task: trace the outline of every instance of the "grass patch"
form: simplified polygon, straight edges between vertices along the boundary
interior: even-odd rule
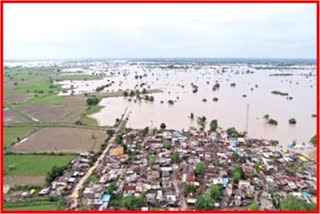
[[[97,123],[96,119],[91,118],[87,116],[85,116],[81,118],[80,121],[82,125],[91,126],[98,126],[98,121]]]
[[[4,209],[7,210],[58,210],[58,203],[60,202],[54,201],[50,201],[41,200],[37,201],[33,201],[15,202],[5,202],[4,205]]]
[[[93,126],[98,126],[98,124],[97,120],[90,117],[88,116],[90,115],[98,112],[104,107],[97,105],[93,105],[95,106],[90,106],[88,107],[86,112],[83,117],[79,120],[82,125]]]
[[[28,176],[46,176],[53,166],[64,166],[68,164],[76,155],[20,155],[10,154],[4,156],[4,171],[5,175]],[[10,165],[15,167],[15,169],[9,169]]]
[[[25,127],[5,127],[4,130],[4,146],[6,147],[10,146],[14,143],[18,141],[17,138],[20,138],[20,140],[28,136],[37,130],[38,128],[31,126],[27,126]]]
[[[53,95],[41,95],[43,96],[34,97],[30,99],[23,103],[24,105],[41,104],[55,104],[60,105],[64,104],[64,100],[65,101],[63,96]]]

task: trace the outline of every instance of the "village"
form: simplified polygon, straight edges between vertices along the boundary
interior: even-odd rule
[[[279,149],[272,141],[247,138],[243,133],[239,133],[233,128],[226,131],[219,128],[214,131],[200,131],[195,128],[180,131],[174,130],[144,128],[146,129],[140,130],[127,129],[118,132],[106,131],[111,139],[104,153],[100,153],[101,159],[97,161],[97,154],[89,153],[82,153],[70,163],[69,167],[61,176],[57,176],[50,185],[31,197],[64,197],[63,209],[90,210],[209,210],[217,209],[244,210],[253,209],[254,205],[260,210],[279,210],[280,201],[290,195],[310,203],[316,203],[316,182],[315,162],[300,154],[294,153],[286,149]],[[86,173],[88,177],[78,190],[74,189],[78,182]],[[76,206],[70,202],[70,195],[76,190]],[[91,170],[88,176],[88,171],[91,166]],[[96,160],[97,164],[92,166]]]

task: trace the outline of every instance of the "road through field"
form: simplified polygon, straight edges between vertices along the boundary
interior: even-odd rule
[[[122,124],[125,122],[128,115],[127,108],[126,108],[121,121],[116,130],[114,135],[109,141],[108,145],[103,152],[98,158],[94,164],[80,180],[75,187],[72,193],[69,197],[70,203],[71,201],[71,209],[76,209],[78,206],[79,193],[81,189],[82,189],[85,182],[90,176],[93,172],[101,163],[103,159],[107,154],[110,148],[113,144],[117,135],[118,132],[123,128]]]

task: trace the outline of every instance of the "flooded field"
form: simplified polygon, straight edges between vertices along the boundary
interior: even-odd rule
[[[212,119],[217,119],[221,127],[225,129],[233,127],[241,131],[247,131],[250,137],[280,140],[280,145],[287,145],[295,141],[299,144],[308,142],[316,131],[316,82],[315,65],[244,64],[195,64],[147,63],[141,62],[139,63],[118,63],[110,65],[105,69],[100,69],[107,77],[99,80],[77,81],[69,81],[59,82],[65,88],[70,90],[64,92],[69,95],[72,90],[74,94],[93,92],[100,86],[105,86],[101,91],[108,91],[154,89],[159,89],[163,92],[151,94],[154,98],[153,102],[134,97],[115,97],[103,99],[99,105],[105,107],[99,112],[91,116],[98,120],[99,125],[114,125],[116,119],[120,118],[126,107],[130,113],[127,127],[136,128],[143,128],[147,126],[159,127],[161,123],[165,123],[169,129],[180,129],[197,126],[197,117],[203,116],[207,117],[207,129]],[[267,114],[278,122],[277,126],[269,124],[263,117]],[[295,118],[296,124],[291,126],[288,122],[290,118]],[[220,87],[213,90],[213,86],[218,83]],[[190,118],[190,113],[194,113],[194,119]],[[173,100],[174,104],[168,104],[169,100]],[[274,91],[284,93],[284,94],[271,93]]]

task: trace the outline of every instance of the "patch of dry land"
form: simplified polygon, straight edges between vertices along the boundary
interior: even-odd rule
[[[69,97],[64,97],[64,104],[42,104],[24,105],[18,106],[17,109],[27,115],[41,122],[64,122],[75,123],[81,116],[86,110],[86,104],[84,96],[71,96]]]
[[[5,101],[7,101],[9,103],[21,103],[33,97],[33,94],[5,94],[4,97]]]
[[[5,125],[8,124],[21,123],[26,122],[28,121],[24,118],[20,116],[16,113],[13,111],[9,109],[5,109],[4,112],[4,123]]]
[[[79,128],[57,127],[51,127],[49,128],[43,128],[33,134],[21,143],[18,143],[9,149],[10,152],[23,153],[38,153],[51,152],[60,153],[58,152],[67,153],[79,153],[89,151],[98,151],[105,138],[105,131],[86,128]]]
[[[46,176],[4,176],[4,183],[8,185],[43,185],[45,184],[45,180]]]

